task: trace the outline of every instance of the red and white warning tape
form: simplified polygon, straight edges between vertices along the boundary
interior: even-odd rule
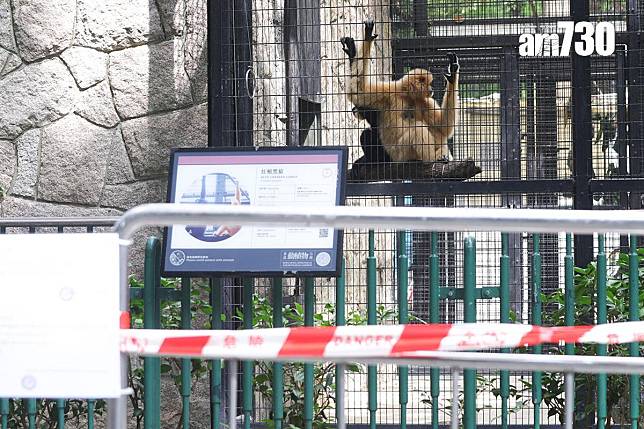
[[[551,328],[517,324],[480,323],[466,324],[400,325],[322,327],[309,327],[244,330],[194,330],[190,331],[127,329],[121,330],[121,352],[154,356],[168,356],[270,360],[274,359],[359,358],[379,358],[410,357],[420,351],[470,351],[490,349],[565,343],[592,343],[615,344],[644,341],[644,321],[588,326],[556,327]]]

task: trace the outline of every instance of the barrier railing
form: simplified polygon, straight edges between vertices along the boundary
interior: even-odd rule
[[[644,213],[637,211],[611,211],[608,217],[606,212],[592,211],[483,209],[420,208],[378,207],[377,212],[367,207],[299,208],[152,204],[138,207],[127,212],[116,224],[115,229],[124,241],[121,247],[121,310],[127,311],[129,301],[127,283],[127,241],[135,231],[146,225],[165,226],[176,224],[207,224],[233,222],[237,225],[291,225],[345,228],[370,228],[407,229],[431,231],[447,231],[562,232],[589,234],[596,232],[615,232],[629,234],[644,234]],[[404,365],[421,362],[436,367],[450,368],[456,376],[460,370],[476,368],[532,370],[539,374],[543,371],[565,372],[566,398],[572,398],[574,391],[574,372],[631,374],[631,398],[639,398],[639,374],[644,374],[644,359],[639,358],[639,349],[636,342],[631,342],[631,358],[616,358],[601,356],[555,356],[454,352],[420,352],[414,357],[387,357],[388,362]],[[108,424],[111,429],[127,427],[127,407],[124,397],[110,402]],[[456,395],[452,401],[452,428],[458,428],[458,377],[454,376],[452,394]],[[382,362],[382,359],[346,357],[323,358],[344,364],[348,361],[370,363]],[[566,427],[572,427],[574,402],[567,400],[566,404],[565,421]],[[232,392],[237,390],[236,371],[230,370],[228,381]],[[338,412],[338,428],[346,425],[344,413]],[[289,356],[289,360],[309,361],[306,356]],[[229,428],[235,428],[234,413],[229,413]],[[233,394],[228,408],[236,409],[236,398]],[[123,389],[127,387],[125,372],[122,376]],[[342,407],[344,397],[338,397],[337,404]],[[231,359],[231,368],[237,366],[237,359]],[[633,421],[633,427],[637,427],[637,413]],[[344,381],[342,375],[337,382]]]

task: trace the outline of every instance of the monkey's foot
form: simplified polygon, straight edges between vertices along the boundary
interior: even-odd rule
[[[340,41],[343,47],[343,51],[347,54],[350,60],[354,59],[356,57],[357,53],[355,42],[355,40],[351,37],[341,37]]]
[[[378,34],[373,34],[375,23],[373,18],[368,18],[368,19],[364,21],[364,30],[365,32],[364,37],[365,41],[371,41],[375,40],[378,36]]]

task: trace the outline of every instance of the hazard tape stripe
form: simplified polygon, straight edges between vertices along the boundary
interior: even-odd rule
[[[545,327],[517,324],[479,323],[471,324],[401,325],[319,327],[284,328],[230,331],[226,330],[196,330],[192,331],[128,329],[121,330],[121,351],[135,354],[219,358],[260,359],[293,358],[339,358],[346,357],[383,358],[401,356],[420,351],[469,351],[565,343],[590,343],[619,344],[644,341],[644,321],[608,324],[593,326]]]

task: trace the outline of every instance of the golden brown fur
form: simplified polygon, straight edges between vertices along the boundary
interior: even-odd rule
[[[379,136],[386,151],[394,161],[410,161],[415,160],[432,161],[451,158],[447,142],[454,132],[457,118],[458,98],[458,65],[448,81],[446,91],[440,106],[432,97],[432,73],[424,69],[413,69],[397,81],[375,81],[370,76],[370,57],[374,36],[370,35],[374,24],[365,23],[365,38],[360,48],[358,56],[351,61],[351,75],[348,80],[348,98],[357,107],[375,109],[379,110]]]

